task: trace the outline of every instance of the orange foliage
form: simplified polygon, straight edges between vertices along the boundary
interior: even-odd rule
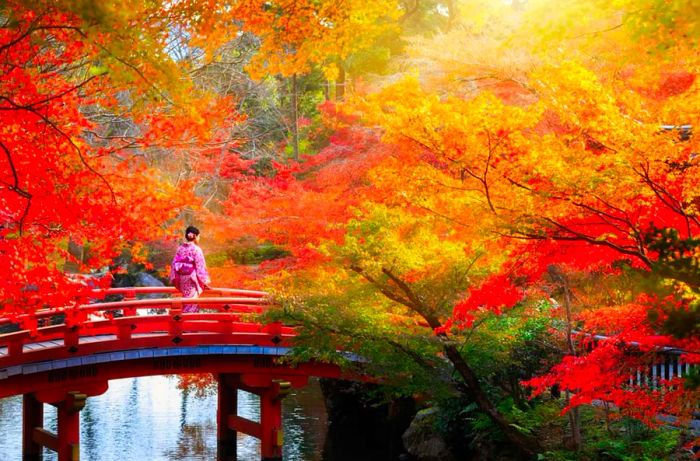
[[[197,92],[185,91],[187,98],[179,98],[180,82],[167,88],[178,101],[166,100],[163,91],[175,66],[154,50],[147,50],[165,31],[155,28],[140,37],[144,42],[132,41],[136,32],[115,25],[128,19],[120,9],[90,23],[83,16],[90,13],[57,3],[10,1],[1,7],[10,24],[0,30],[0,117],[0,155],[3,166],[0,178],[0,266],[5,278],[0,286],[1,309],[11,315],[42,306],[62,306],[82,301],[94,285],[109,283],[109,277],[99,281],[65,274],[64,265],[72,262],[82,272],[104,267],[134,241],[146,242],[167,232],[163,225],[194,199],[190,191],[176,188],[145,162],[143,156],[133,155],[134,148],[168,147],[186,138],[207,140],[213,127],[222,122],[218,112],[230,113],[231,101],[201,96],[201,112],[185,110],[172,104],[195,100]],[[84,247],[80,259],[68,250],[72,244]],[[140,50],[143,60],[134,66],[129,60]],[[137,246],[131,249],[137,261],[141,250]]]

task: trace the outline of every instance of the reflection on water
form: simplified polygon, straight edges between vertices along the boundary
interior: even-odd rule
[[[198,398],[183,393],[176,388],[175,380],[159,376],[110,381],[109,390],[103,395],[89,398],[81,414],[81,459],[107,461],[151,460],[156,461],[195,461],[216,459],[216,395]],[[297,390],[283,400],[283,420],[285,436],[284,459],[290,461],[320,461],[326,430],[326,415],[322,396],[317,382],[312,380],[307,387]],[[21,434],[22,400],[20,396],[0,400],[0,461],[21,460]],[[259,420],[259,404],[257,396],[239,390],[238,401],[238,415],[254,420]],[[259,440],[238,434],[238,460],[260,460]],[[45,405],[45,428],[56,431],[56,410],[49,405]],[[54,453],[47,450],[43,459],[54,461],[56,457]]]

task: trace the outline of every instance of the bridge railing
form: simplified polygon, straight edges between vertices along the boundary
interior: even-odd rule
[[[97,289],[93,290],[94,297],[101,299],[109,295],[122,295],[126,299],[131,299],[135,298],[139,295],[150,295],[154,294],[173,295],[179,296],[179,292],[176,288],[163,286],[164,287],[123,287],[119,288]],[[201,297],[221,297],[225,296],[255,298],[263,298],[267,297],[267,292],[250,290],[227,288],[211,288],[203,292]]]
[[[113,350],[143,347],[160,347],[177,345],[226,344],[284,345],[295,335],[294,330],[277,323],[263,324],[256,322],[255,315],[263,312],[271,305],[264,292],[221,288],[210,290],[202,297],[194,299],[178,297],[133,299],[140,294],[175,294],[175,290],[169,287],[145,287],[141,288],[120,288],[94,291],[93,302],[60,309],[45,309],[8,319],[0,319],[0,323],[15,322],[20,330],[0,335],[0,368],[16,364],[42,360],[60,355],[67,357],[80,351],[87,353],[103,350]],[[113,302],[96,302],[111,294],[123,294],[126,300]],[[182,307],[187,304],[198,304],[202,311],[197,313],[182,313]],[[144,309],[152,310],[148,315],[139,315],[138,311]]]
[[[261,308],[252,308],[252,306],[263,306],[268,304],[267,293],[260,291],[226,288],[214,288],[204,291],[195,303],[189,298],[181,298],[178,291],[173,287],[125,287],[121,288],[98,289],[92,290],[92,295],[88,303],[71,306],[65,306],[54,308],[41,309],[25,314],[16,315],[12,317],[0,317],[0,327],[10,324],[17,324],[22,330],[26,323],[32,327],[34,319],[42,326],[47,326],[44,322],[58,316],[80,313],[89,313],[108,312],[112,315],[136,315],[136,309],[167,309],[180,307],[184,304],[206,304],[208,308],[216,309],[218,305],[224,306],[224,310],[229,310],[233,305],[242,311],[259,312]],[[119,295],[123,297],[123,301],[103,302],[104,297]],[[148,299],[137,299],[141,295],[148,295]],[[150,296],[159,294],[164,296],[156,298]]]
[[[341,377],[340,369],[332,365],[310,363],[291,366],[275,363],[273,357],[285,355],[296,331],[277,322],[261,323],[256,315],[272,305],[265,292],[220,288],[208,290],[199,298],[181,298],[172,287],[129,287],[92,291],[88,301],[65,307],[41,310],[8,318],[0,318],[0,325],[14,325],[20,330],[0,335],[0,398],[23,393],[23,459],[39,459],[45,447],[58,452],[58,460],[78,459],[80,435],[79,413],[88,397],[105,393],[109,380],[121,377],[183,372],[216,372],[219,386],[217,416],[219,459],[235,457],[238,432],[260,438],[261,459],[282,460],[282,413],[281,400],[293,386],[302,387],[312,375]],[[238,415],[235,401],[239,389],[255,393],[260,399],[259,421],[251,421]],[[43,427],[44,403],[49,403],[57,407],[57,430],[54,434]],[[182,313],[183,305],[198,304],[201,312]],[[122,299],[115,302],[105,297],[120,294]],[[146,309],[145,315],[138,315],[141,309]],[[137,299],[142,295],[148,295],[147,299]]]

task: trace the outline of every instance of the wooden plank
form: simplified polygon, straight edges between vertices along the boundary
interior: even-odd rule
[[[50,432],[43,428],[35,427],[33,431],[33,434],[32,438],[34,442],[50,449],[54,451],[58,451],[59,446],[58,437],[54,433]]]
[[[239,416],[237,415],[228,415],[228,428],[234,431],[243,433],[260,439],[262,435],[262,428],[261,424]]]

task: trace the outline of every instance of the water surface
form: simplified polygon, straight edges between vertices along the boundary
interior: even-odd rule
[[[216,460],[216,408],[217,398],[215,394],[200,398],[177,389],[175,379],[162,376],[110,380],[109,390],[104,395],[88,398],[86,406],[81,412],[81,461],[126,461],[135,460],[170,461]],[[317,381],[311,380],[309,386],[296,390],[283,400],[283,424],[285,436],[284,461],[320,461],[327,423],[323,399]],[[0,399],[0,461],[21,460],[22,396]],[[238,461],[258,461],[260,457],[259,440],[238,433]],[[259,421],[259,404],[257,396],[239,390],[238,399],[238,415]],[[45,405],[44,426],[51,431],[56,431],[56,411],[51,405]],[[54,452],[46,450],[44,460],[53,461],[57,459]]]

